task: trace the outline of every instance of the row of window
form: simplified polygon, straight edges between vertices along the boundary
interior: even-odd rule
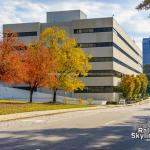
[[[97,47],[109,47],[113,46],[113,42],[98,42],[96,43],[78,43],[78,46],[82,48],[86,48]]]
[[[120,77],[120,79],[123,75],[123,74],[117,71],[113,70],[91,70],[88,72],[88,76],[86,77],[104,77],[109,76]]]
[[[113,29],[114,33],[125,43],[138,55],[140,56],[138,52],[125,40],[115,29]]]
[[[119,60],[115,58],[114,57],[113,61],[131,70],[137,73],[142,73],[140,72],[135,69],[131,67]]]
[[[108,61],[113,61],[131,70],[137,73],[141,73],[140,72],[126,64],[119,60],[113,57],[94,57],[92,58],[91,58],[90,62],[108,62],[106,61],[110,62]]]
[[[127,53],[121,48],[117,45],[118,44],[113,43],[113,46],[125,55],[133,61],[138,64],[139,64],[138,61],[137,61]]]
[[[116,86],[87,86],[82,90],[76,90],[75,93],[109,93],[118,92],[118,87]]]
[[[90,28],[78,29],[74,29],[74,33],[76,34],[83,33],[88,33],[101,32],[112,32],[113,28],[111,27],[105,27],[101,28]]]
[[[125,55],[133,61],[138,64],[139,64],[137,60],[136,60],[127,53],[116,44],[113,42],[100,42],[96,43],[78,43],[78,44],[81,48],[85,48],[98,47],[109,47],[114,46],[114,47]]]
[[[20,37],[29,36],[37,36],[37,32],[35,31],[31,32],[18,32],[17,31],[16,36]],[[4,37],[9,37],[13,35],[13,33],[3,33]]]
[[[77,34],[83,33],[87,33],[102,32],[113,32],[124,42],[138,55],[140,54],[125,40],[121,35],[122,34],[120,34],[112,27],[104,27],[102,28],[88,28],[78,29],[74,29],[74,33]]]
[[[113,57],[93,57],[88,61],[93,62],[106,62],[113,61]]]
[[[35,31],[31,32],[17,32],[18,37],[31,36],[37,36],[37,32]]]

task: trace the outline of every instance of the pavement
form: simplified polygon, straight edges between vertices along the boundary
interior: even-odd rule
[[[125,105],[100,105],[93,107],[79,108],[63,109],[54,110],[40,111],[27,112],[21,113],[12,114],[4,115],[0,115],[0,122],[8,121],[13,120],[22,119],[36,117],[44,116],[49,115],[54,115],[63,113],[67,113],[71,112],[80,111],[92,110],[99,109],[106,109],[112,107],[126,107],[130,106],[139,105],[146,103],[150,103],[150,99],[148,99],[137,103]]]
[[[44,116],[49,115],[54,115],[63,113],[67,113],[77,111],[83,111],[90,110],[99,109],[108,108],[105,106],[97,106],[93,107],[89,107],[81,108],[77,108],[61,109],[53,110],[39,111],[35,111],[29,112],[19,113],[4,115],[0,115],[0,122],[8,121],[13,120],[22,119],[36,117]]]
[[[150,139],[139,139],[143,136],[136,136],[139,138],[135,139],[133,137],[133,133],[136,132],[135,127],[141,125],[148,125],[148,121],[150,124],[150,103],[142,103],[140,104],[132,105],[128,106],[114,107],[109,107],[106,109],[94,109],[83,111],[74,111],[67,113],[62,113],[54,115],[46,115],[29,118],[20,119],[2,122],[0,122],[0,150],[150,150]]]

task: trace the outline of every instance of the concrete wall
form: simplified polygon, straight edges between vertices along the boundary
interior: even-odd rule
[[[75,95],[77,98],[81,98],[86,99],[87,98],[91,98],[95,100],[104,101],[102,100],[111,101],[118,101],[119,95],[118,93],[75,93]]]
[[[124,30],[117,22],[114,18],[113,20],[113,27],[126,39],[131,46],[132,44],[132,48],[133,46],[135,50],[142,56],[142,51],[130,37]]]
[[[76,39],[78,43],[88,43],[103,42],[107,42],[105,41],[110,42],[112,42],[112,34],[114,33],[110,32],[108,32],[104,33],[101,32],[97,33],[90,33],[78,34],[74,34],[74,36]]]
[[[18,89],[14,88],[4,87],[0,87],[0,99],[5,99],[18,100],[29,101],[29,93],[30,95],[29,91],[25,90]],[[51,100],[52,102],[52,95],[50,94],[46,94],[38,92],[35,92],[33,95],[33,101],[40,102],[47,102]]]
[[[86,86],[113,86],[113,77],[82,77],[81,79],[85,84],[86,82]]]
[[[61,11],[47,12],[47,22],[50,23],[54,23],[65,22],[75,20],[81,19],[85,19],[87,18],[86,13],[85,15],[82,11],[78,10],[71,10],[69,11]]]
[[[39,40],[40,30],[40,24],[39,22],[36,22],[32,23],[27,23],[13,24],[9,24],[3,25],[3,32],[5,32],[5,30],[9,30],[8,29],[14,32],[31,32],[35,31],[37,32],[37,36],[31,36],[19,37],[18,40],[24,42],[24,44],[28,44],[30,42],[34,40],[37,41]]]

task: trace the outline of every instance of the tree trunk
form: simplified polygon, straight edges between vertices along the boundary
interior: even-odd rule
[[[56,103],[56,95],[57,89],[54,89],[53,98],[53,103]]]
[[[33,97],[34,88],[32,86],[30,89],[30,103],[32,103],[32,95]]]

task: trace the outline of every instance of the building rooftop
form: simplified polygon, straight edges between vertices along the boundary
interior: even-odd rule
[[[59,11],[47,12],[47,23],[54,23],[65,22],[75,20],[83,19],[87,19],[87,15],[83,12],[80,10],[69,10],[65,11]]]

